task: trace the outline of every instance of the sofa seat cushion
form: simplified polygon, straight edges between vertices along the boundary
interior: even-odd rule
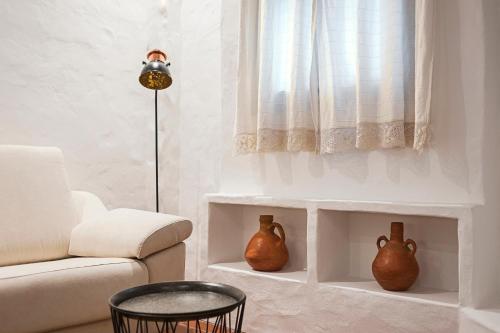
[[[0,331],[13,333],[22,332],[34,332],[49,331],[64,327],[105,319],[111,317],[107,301],[110,296],[120,290],[133,286],[148,283],[148,271],[146,266],[139,261],[131,259],[111,258],[84,258],[71,258],[51,261],[0,267],[0,322],[2,326]]]

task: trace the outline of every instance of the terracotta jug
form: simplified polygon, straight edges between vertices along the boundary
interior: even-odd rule
[[[252,237],[247,246],[245,253],[245,258],[248,263],[254,270],[271,272],[269,271],[278,271],[282,269],[289,260],[288,250],[285,244],[285,234],[283,228],[279,223],[273,222],[273,215],[261,215],[259,220],[260,222],[260,230]],[[280,235],[280,237],[274,233],[275,228],[277,228]]]
[[[391,227],[390,241],[385,235],[379,237],[377,240],[378,253],[372,264],[372,271],[375,278],[383,289],[393,291],[404,291],[411,287],[415,281],[419,273],[419,267],[415,257],[417,247],[415,242],[411,239],[404,240],[403,236],[404,230],[404,224],[401,222],[392,222]],[[381,247],[381,241],[385,241],[385,245]]]

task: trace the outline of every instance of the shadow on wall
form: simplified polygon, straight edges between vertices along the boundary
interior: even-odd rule
[[[500,280],[498,276],[500,272],[500,263],[497,257],[500,252],[500,245],[498,241],[500,234],[500,210],[498,206],[500,199],[500,178],[498,174],[500,167],[500,160],[498,152],[498,143],[500,143],[500,114],[499,110],[500,100],[500,45],[496,42],[500,33],[500,24],[498,20],[500,13],[500,3],[496,0],[487,0],[483,2],[485,52],[484,63],[485,72],[484,77],[484,128],[482,135],[483,147],[482,151],[483,161],[484,193],[485,203],[474,210],[474,257],[473,284],[474,304],[480,308],[500,308]]]
[[[393,182],[399,183],[401,169],[410,167],[411,171],[418,176],[424,177],[430,175],[430,156],[433,150],[439,159],[442,174],[447,177],[453,182],[468,192],[470,192],[469,169],[466,157],[466,136],[467,132],[465,102],[464,97],[467,84],[475,84],[463,80],[461,49],[462,45],[459,32],[461,26],[459,10],[457,6],[448,4],[444,2],[440,2],[437,8],[440,22],[437,27],[435,44],[436,52],[434,63],[431,111],[431,122],[432,134],[430,142],[430,149],[418,154],[408,149],[387,151],[385,155],[386,159],[387,175]]]
[[[433,146],[438,155],[443,175],[447,176],[451,181],[470,192],[469,170],[466,158],[466,138],[467,134],[465,98],[468,84],[473,91],[476,82],[465,81],[462,71],[462,53],[461,28],[460,15],[458,6],[447,2],[439,2],[437,16],[441,17],[436,36],[436,46],[437,56],[435,60],[433,79],[433,90],[431,106],[431,120],[434,127],[434,135]]]
[[[483,165],[485,178],[492,180],[484,183],[484,187],[486,200],[485,204],[494,210],[494,217],[490,222],[492,225],[491,235],[492,243],[496,247],[489,254],[495,256],[500,252],[500,244],[498,240],[500,237],[500,212],[498,208],[498,202],[500,199],[500,178],[497,171],[500,170],[500,159],[498,155],[498,147],[497,145],[500,141],[500,133],[499,129],[500,119],[500,114],[499,110],[500,102],[500,45],[497,43],[486,43],[485,68],[492,69],[485,72],[485,124],[487,124],[483,139],[484,145],[483,155],[484,159]],[[484,6],[486,20],[485,35],[485,40],[490,41],[497,41],[500,34],[500,24],[497,19],[500,15],[500,3],[495,0],[487,0]],[[500,279],[496,278],[497,284],[495,300],[500,300]],[[500,274],[500,263],[497,259],[492,261],[496,263],[496,272],[493,276],[498,277]],[[487,10],[491,7],[491,11]]]

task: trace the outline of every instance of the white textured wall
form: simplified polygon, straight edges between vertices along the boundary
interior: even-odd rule
[[[0,144],[58,145],[64,151],[71,183],[74,188],[96,192],[110,207],[123,206],[154,209],[154,92],[139,86],[138,77],[147,50],[152,47],[163,47],[172,53],[174,84],[170,89],[159,93],[162,153],[162,190],[165,211],[177,211],[179,150],[177,139],[177,130],[179,123],[179,85],[176,81],[178,70],[176,62],[179,57],[180,0],[162,4],[159,0],[117,2],[108,0],[0,1]],[[155,33],[156,28],[162,29]]]
[[[481,8],[480,1],[474,1],[467,7],[473,7],[465,15],[461,13],[467,5],[466,1],[444,0],[438,2],[437,55],[435,62],[431,119],[433,132],[432,147],[420,155],[411,150],[382,150],[370,152],[354,152],[320,156],[308,153],[283,153],[252,155],[233,157],[230,145],[225,144],[221,183],[221,191],[239,192],[249,188],[248,183],[258,192],[282,196],[321,197],[332,199],[377,200],[423,202],[479,203],[483,201],[481,170],[482,110],[477,108],[480,102],[482,87],[482,35],[477,26]],[[230,141],[236,103],[235,84],[237,77],[237,66],[238,0],[223,0],[223,35],[226,41],[223,46],[224,79],[223,86],[224,142]]]
[[[195,131],[202,120],[206,123],[201,137],[187,136],[181,140],[185,144],[190,140],[188,152],[182,154],[190,169],[185,171],[181,166],[181,213],[197,217],[198,224],[206,224],[207,213],[201,204],[204,193],[215,191],[233,193],[252,193],[290,197],[441,203],[478,204],[474,217],[474,235],[470,235],[469,242],[474,241],[474,264],[470,268],[475,287],[473,301],[478,306],[498,305],[498,282],[496,278],[499,266],[494,257],[498,247],[494,241],[499,235],[500,214],[496,203],[500,196],[495,187],[499,177],[491,171],[497,168],[499,157],[491,155],[498,143],[494,143],[498,127],[496,114],[490,111],[496,103],[500,86],[494,77],[495,42],[494,33],[484,35],[485,13],[498,18],[492,11],[497,5],[492,1],[444,0],[438,2],[439,21],[437,35],[438,41],[433,91],[432,122],[434,133],[431,147],[421,155],[409,150],[400,150],[348,153],[331,156],[317,156],[309,153],[293,154],[268,154],[241,156],[233,156],[231,142],[234,114],[236,105],[237,61],[238,0],[204,1],[185,0],[182,4],[193,8],[188,17],[183,15],[183,36],[188,40],[194,39],[204,46],[195,57],[211,65],[204,72],[205,83],[196,81],[196,97],[199,101],[186,102],[194,106],[206,101],[205,107],[198,106],[202,113],[192,110],[197,120],[182,124]],[[301,298],[293,298],[293,291],[276,301],[277,294],[262,292],[251,286],[257,284],[249,278],[244,286],[271,314],[258,310],[249,316],[253,328],[260,323],[284,324],[301,314]],[[221,18],[195,17],[209,2],[215,7],[220,6]],[[202,42],[197,40],[201,24],[205,24],[205,34]],[[222,73],[220,88],[209,83]],[[205,245],[198,242],[197,254],[204,256]],[[201,76],[190,76],[183,72],[183,79],[195,81]],[[189,26],[196,27],[190,39],[184,33],[190,31]],[[222,104],[206,97],[220,96]],[[499,27],[489,19],[490,31]],[[183,92],[191,92],[190,88],[183,86]],[[468,330],[462,321],[460,330]],[[210,276],[209,272],[203,272],[202,277]],[[446,331],[455,332],[452,325]],[[183,47],[183,55],[190,53]],[[313,297],[309,302],[319,301]],[[401,330],[409,328],[402,324]],[[220,36],[214,29],[220,29]],[[487,83],[492,85],[485,90]]]
[[[497,275],[500,263],[490,264],[499,248],[495,239],[500,236],[500,210],[497,204],[500,200],[499,171],[500,157],[492,151],[498,150],[498,112],[500,84],[498,80],[498,34],[500,30],[498,1],[443,0],[436,2],[438,21],[436,35],[437,41],[432,91],[431,126],[433,133],[430,146],[422,155],[410,150],[382,150],[370,152],[354,152],[320,156],[309,153],[275,153],[234,156],[230,145],[236,104],[238,11],[238,0],[222,0],[222,13],[223,66],[222,98],[223,130],[220,192],[247,192],[286,197],[319,198],[350,200],[476,204],[474,226],[474,259],[473,276],[475,287],[474,304],[484,306],[500,306],[500,290]]]
[[[485,0],[482,7],[483,21],[478,23],[482,25],[485,41],[484,65],[485,71],[482,84],[484,88],[483,103],[478,109],[484,109],[484,124],[482,152],[482,164],[484,183],[484,204],[475,210],[474,241],[474,260],[475,264],[474,269],[475,304],[484,307],[491,306],[500,307],[500,262],[497,257],[500,252],[500,210],[499,206],[500,198],[500,157],[499,153],[500,131],[500,46],[498,42],[500,34],[500,2],[496,0]],[[469,2],[469,7],[465,9],[463,15],[469,15],[474,5]],[[473,58],[475,50],[469,49],[468,53]],[[477,70],[473,65],[469,67],[470,72]],[[497,285],[496,291],[491,287]],[[500,321],[498,325],[500,331]]]
[[[206,219],[207,214],[202,203],[206,192],[217,192],[219,187],[220,168],[221,130],[221,42],[220,37],[221,15],[220,0],[182,0],[182,64],[180,76],[181,84],[181,91],[180,112],[181,121],[179,133],[179,140],[182,146],[180,157],[179,202],[179,213],[192,219],[196,226]],[[198,253],[201,249],[198,243],[200,228],[196,227],[188,247],[188,278],[196,278],[198,269],[197,264]]]

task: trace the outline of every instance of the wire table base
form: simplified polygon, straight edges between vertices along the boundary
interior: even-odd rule
[[[246,297],[239,289],[226,285],[202,282],[188,281],[181,282],[170,282],[140,286],[124,290],[111,297],[109,302],[111,310],[112,320],[115,333],[241,333]]]

